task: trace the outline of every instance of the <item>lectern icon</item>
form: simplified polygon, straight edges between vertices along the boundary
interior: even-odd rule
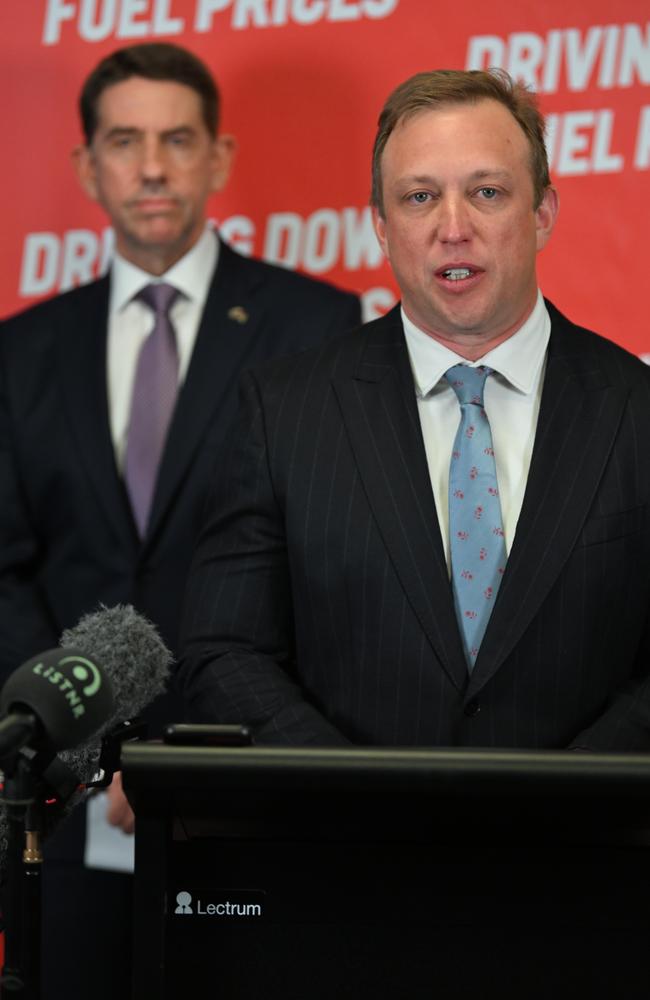
[[[192,901],[192,895],[184,890],[178,893],[176,898],[177,906],[175,910],[175,914],[193,914],[193,910],[191,905]]]

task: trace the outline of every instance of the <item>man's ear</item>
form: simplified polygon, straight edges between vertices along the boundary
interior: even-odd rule
[[[387,260],[390,260],[385,218],[383,216],[377,206],[372,206],[372,217],[374,230],[381,248]]]
[[[226,134],[218,136],[214,141],[212,155],[212,173],[211,188],[212,192],[219,192],[224,188],[229,178],[237,149],[237,143],[234,137]]]
[[[93,200],[98,201],[98,191],[96,177],[96,170],[94,156],[89,146],[84,144],[76,147],[72,150],[71,158],[74,170],[80,185],[87,196]]]
[[[546,188],[541,202],[535,213],[536,217],[537,250],[538,252],[545,247],[552,233],[559,211],[559,196],[557,191],[554,186],[550,185]]]

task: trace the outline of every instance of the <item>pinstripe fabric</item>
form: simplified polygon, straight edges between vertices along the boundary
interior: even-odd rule
[[[233,436],[227,474],[218,478],[192,574],[186,613],[186,653],[180,676],[194,718],[249,722],[266,742],[553,747],[576,744],[601,749],[650,748],[650,707],[647,615],[650,604],[650,533],[646,516],[649,490],[650,371],[618,347],[569,323],[550,305],[553,326],[536,441],[521,515],[502,585],[471,678],[467,675],[435,511],[398,311],[315,352],[268,366],[244,379],[240,431]]]

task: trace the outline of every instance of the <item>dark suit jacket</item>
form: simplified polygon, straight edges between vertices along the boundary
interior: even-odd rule
[[[148,535],[141,545],[115,464],[109,426],[106,383],[106,334],[110,282],[107,278],[46,302],[3,324],[0,334],[0,680],[29,656],[57,644],[61,632],[99,604],[132,603],[156,623],[172,650],[176,650],[183,591],[215,455],[230,428],[235,410],[237,376],[242,368],[286,352],[299,351],[359,322],[359,303],[356,297],[287,271],[241,257],[222,245],[187,376],[178,400],[162,462]],[[79,997],[108,953],[110,962],[93,988],[97,996],[125,996],[128,991],[130,905],[128,880],[69,866],[81,859],[85,834],[85,812],[80,808],[48,843],[44,899],[44,988],[49,998]],[[167,697],[149,714],[155,725],[182,717],[182,706]],[[69,940],[77,942],[68,962]]]
[[[360,321],[358,298],[294,273],[240,256],[222,244],[187,376],[179,396],[162,461],[148,535],[140,544],[116,464],[110,436],[106,384],[106,337],[109,277],[36,306],[3,324],[0,337],[0,677],[40,650],[57,645],[61,631],[98,605],[131,602],[157,625],[172,650],[176,651],[183,590],[216,453],[232,423],[235,411],[237,378],[241,369],[275,356],[307,348]]]
[[[472,677],[467,675],[422,440],[411,371],[398,311],[303,356],[267,366],[244,378],[244,405],[227,488],[219,484],[191,574],[186,621],[187,649],[181,676],[195,718],[251,722],[261,740],[274,742],[549,747],[579,745],[595,749],[650,749],[650,663],[647,619],[650,608],[650,372],[640,361],[608,341],[573,325],[551,306],[552,330],[536,438],[523,506],[506,571]]]

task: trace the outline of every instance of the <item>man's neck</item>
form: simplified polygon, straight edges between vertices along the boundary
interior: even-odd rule
[[[122,258],[136,267],[154,277],[159,277],[168,271],[194,247],[203,234],[202,228],[188,241],[174,247],[154,247],[145,249],[141,247],[135,248],[128,244],[116,244],[116,249]]]
[[[523,321],[512,328],[503,333],[491,337],[467,335],[461,339],[455,338],[451,339],[425,331],[434,339],[448,349],[468,361],[476,361],[508,339],[523,325]]]
[[[537,298],[537,291],[530,306],[517,321],[511,324],[505,329],[495,333],[477,332],[456,332],[449,336],[422,325],[417,319],[410,314],[408,306],[402,303],[402,307],[409,320],[425,334],[452,352],[468,361],[473,362],[478,360],[514,335],[524,324],[533,312]]]

